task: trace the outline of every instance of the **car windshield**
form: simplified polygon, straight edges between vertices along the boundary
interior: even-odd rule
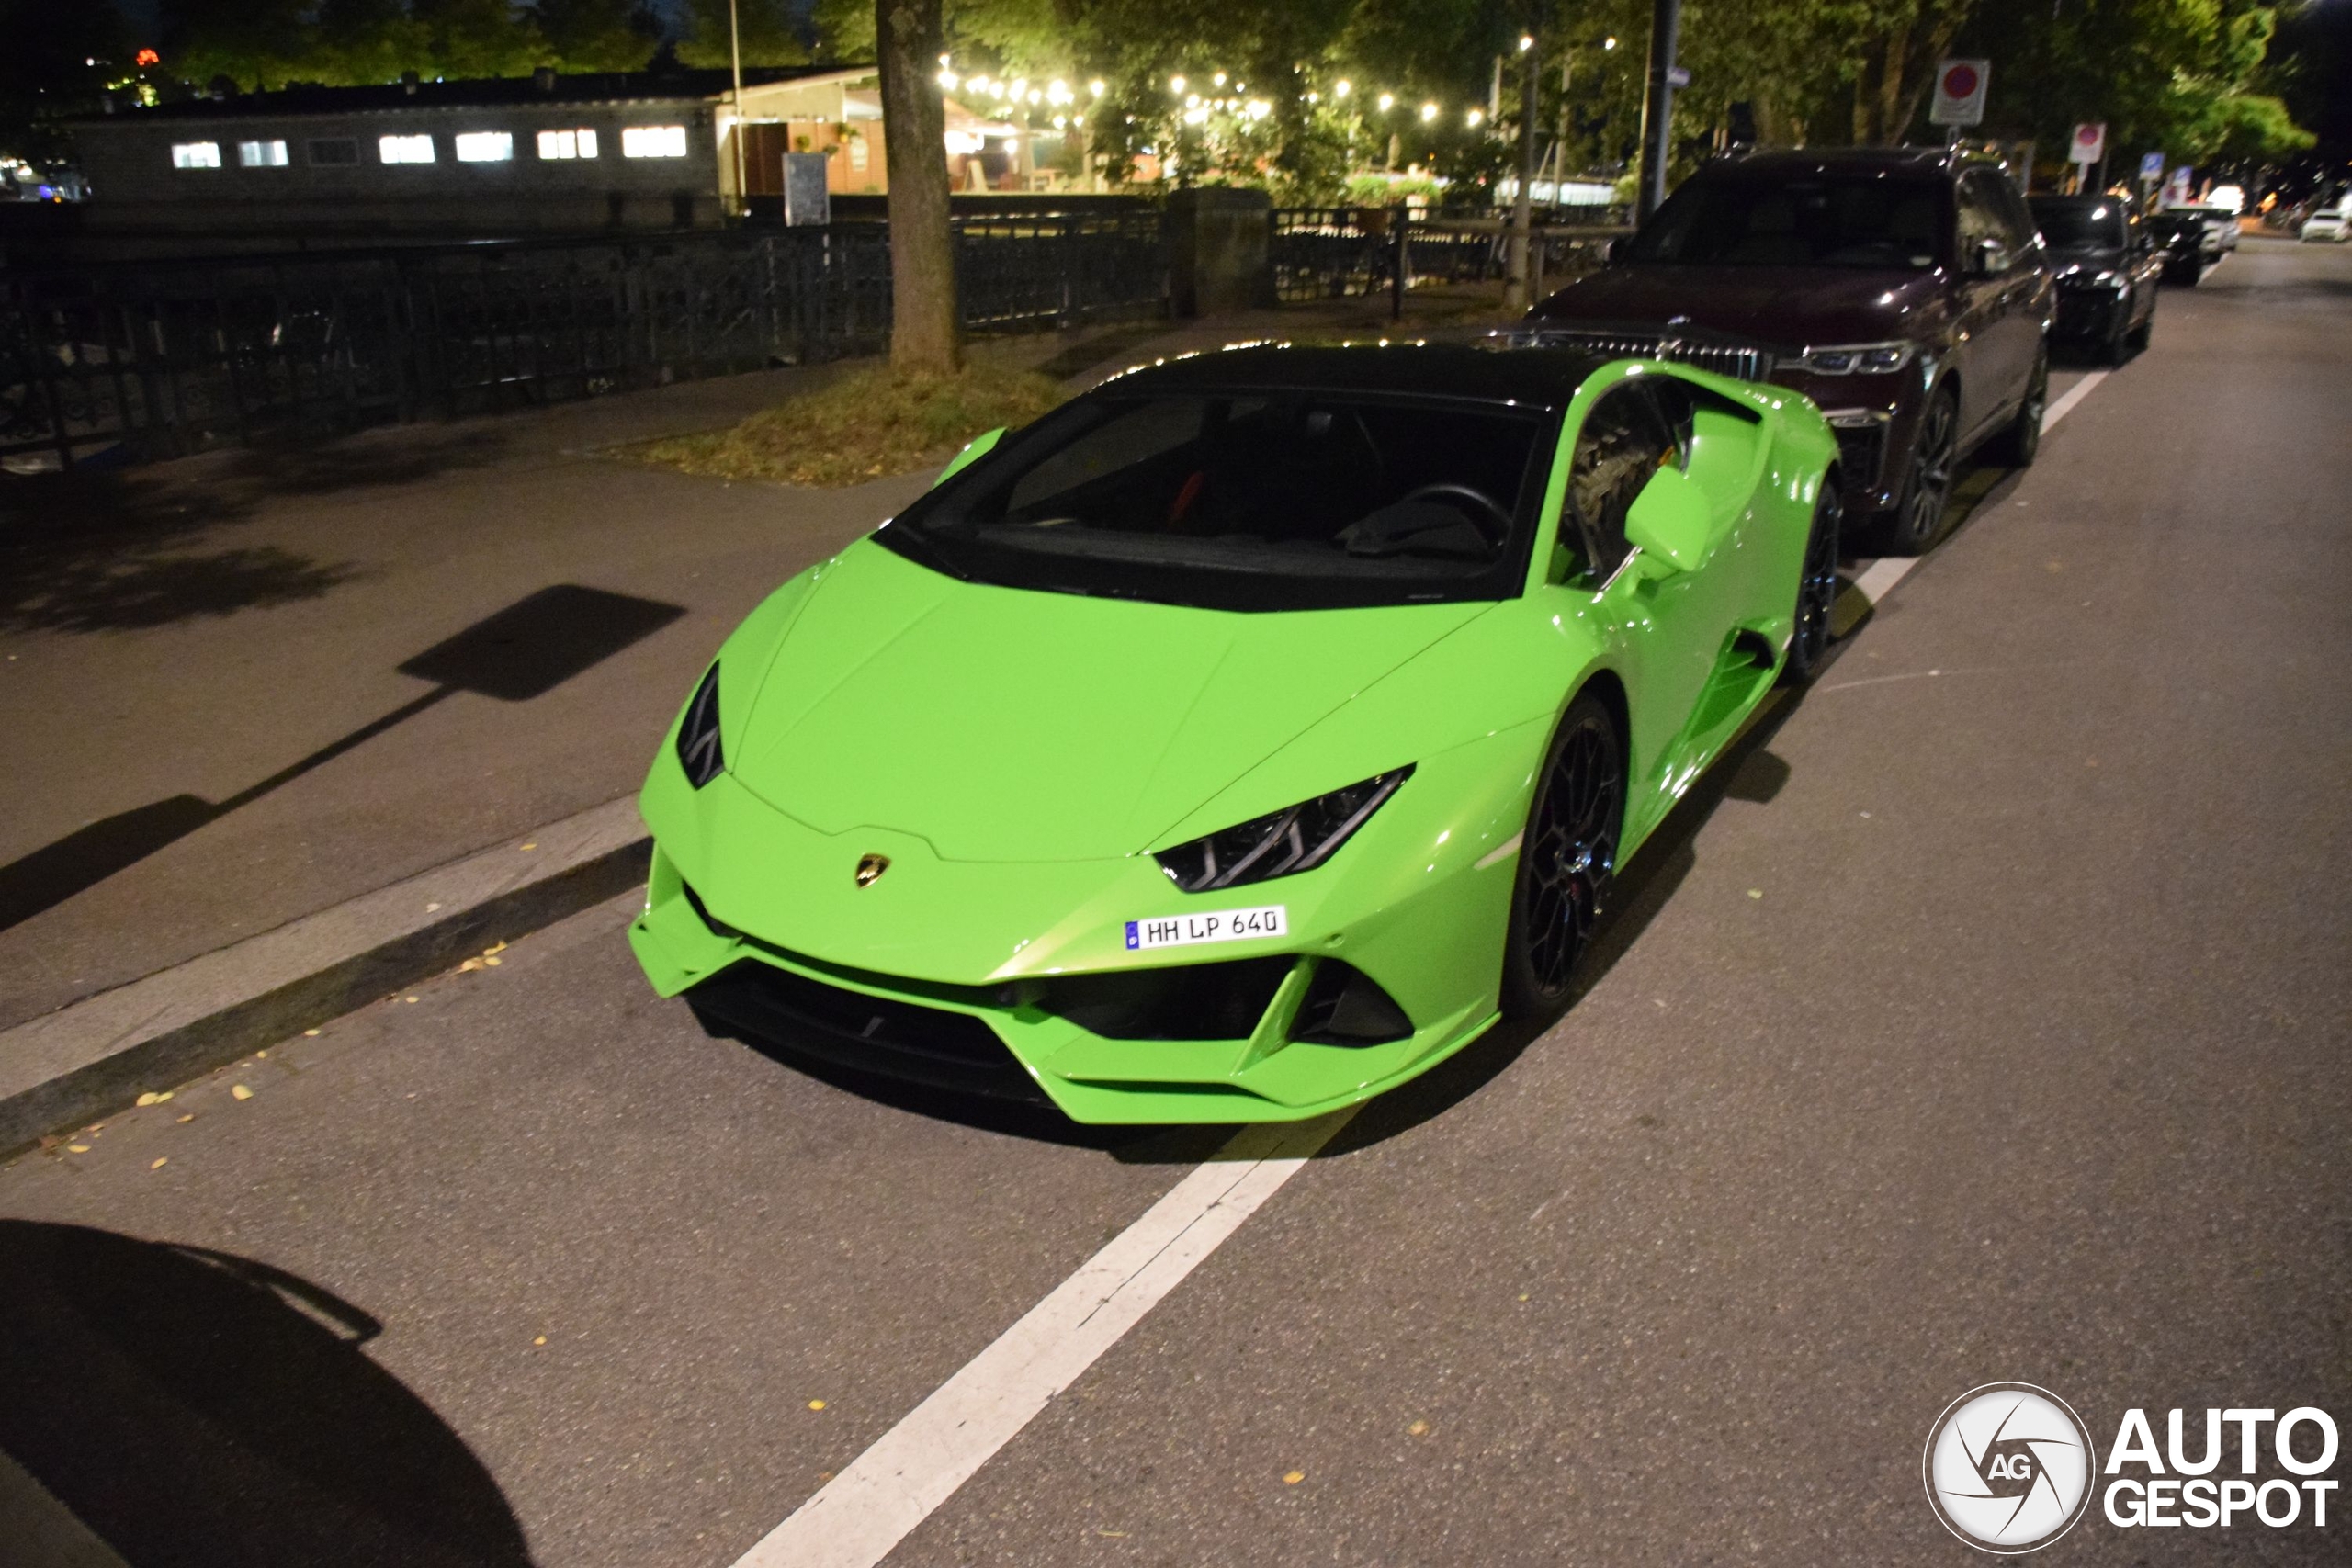
[[[1634,261],[1690,265],[1869,268],[1924,270],[1936,265],[1943,188],[1934,182],[1888,177],[1827,176],[1775,182],[1756,178],[1691,179],[1664,204],[1631,243]]]
[[[1510,598],[1522,590],[1532,518],[1556,429],[1556,414],[1499,404],[1339,392],[1254,389],[1165,394],[1102,392],[1079,400],[1010,438],[984,460],[928,493],[876,536],[899,554],[962,579],[1005,586],[1250,612]]]
[[[2038,229],[2049,244],[2058,248],[2120,248],[2124,243],[2124,212],[2118,203],[2103,201],[2090,206],[2034,202],[2030,204]]]

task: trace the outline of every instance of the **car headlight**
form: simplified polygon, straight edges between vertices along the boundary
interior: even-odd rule
[[[724,772],[725,764],[720,738],[719,705],[719,666],[714,663],[695,690],[680,724],[675,745],[677,758],[692,787],[702,788]]]
[[[1412,773],[1409,764],[1306,802],[1157,852],[1154,857],[1170,880],[1183,892],[1202,892],[1261,881],[1311,870],[1327,861]]]
[[[1784,367],[1822,375],[1841,375],[1856,373],[1885,373],[1899,370],[1910,362],[1916,347],[1905,342],[1883,343],[1806,348],[1802,354],[1781,361]]]

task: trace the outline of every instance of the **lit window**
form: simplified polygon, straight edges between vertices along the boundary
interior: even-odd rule
[[[182,169],[201,168],[218,168],[222,166],[219,143],[211,141],[196,142],[173,144],[171,149],[174,167]]]
[[[626,158],[662,158],[684,157],[687,155],[686,129],[683,125],[626,127],[622,132],[622,153]]]
[[[594,129],[542,130],[537,133],[537,153],[542,160],[595,159],[598,155],[597,134]]]
[[[503,130],[458,133],[454,139],[455,155],[461,162],[482,163],[510,161],[514,154],[514,139],[511,133]]]
[[[288,164],[288,144],[284,140],[242,141],[238,145],[239,164],[245,167],[283,167]]]
[[[412,135],[389,135],[379,138],[379,160],[386,164],[433,164],[435,160],[433,136],[427,133]]]

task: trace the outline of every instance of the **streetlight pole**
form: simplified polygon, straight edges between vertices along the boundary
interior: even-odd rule
[[[1521,38],[1522,61],[1519,177],[1508,250],[1504,305],[1506,312],[1519,312],[1528,309],[1531,265],[1532,188],[1535,170],[1536,120],[1539,107],[1540,52],[1532,34]]]
[[[1664,199],[1666,169],[1672,143],[1671,114],[1674,87],[1672,78],[1679,39],[1680,0],[1653,0],[1653,15],[1643,121],[1643,163],[1637,218],[1645,220]]]
[[[733,143],[736,205],[739,215],[748,215],[748,194],[745,176],[744,126],[741,106],[742,83],[738,0],[729,0],[730,51],[732,83],[730,139]]]

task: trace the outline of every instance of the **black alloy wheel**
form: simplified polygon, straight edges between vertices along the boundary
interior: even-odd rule
[[[1839,591],[1838,570],[1841,549],[1842,505],[1833,476],[1824,481],[1809,533],[1797,591],[1793,628],[1782,670],[1782,679],[1795,687],[1809,684],[1826,657],[1833,637],[1834,606]]]
[[[1565,1004],[1582,957],[1609,903],[1625,796],[1623,753],[1614,722],[1605,706],[1591,695],[1580,695],[1570,706],[1552,743],[1539,778],[1519,858],[1501,983],[1502,1010],[1515,1018],[1546,1018]]]
[[[1958,399],[1950,388],[1939,389],[1929,402],[1916,436],[1911,465],[1901,501],[1891,518],[1892,553],[1906,555],[1922,554],[1934,541],[1941,528],[1958,457]]]
[[[2131,346],[2134,354],[2144,353],[2151,344],[2156,310],[2153,297],[2147,314],[2131,333]]]

